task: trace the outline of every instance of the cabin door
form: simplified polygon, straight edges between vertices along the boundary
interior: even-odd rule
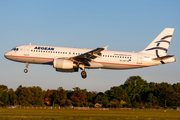
[[[27,45],[29,46],[25,46],[24,51],[24,56],[29,56],[29,47],[31,46]]]

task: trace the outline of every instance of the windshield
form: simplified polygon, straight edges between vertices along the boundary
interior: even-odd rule
[[[14,48],[10,50],[16,51],[20,50],[18,49],[20,48]]]

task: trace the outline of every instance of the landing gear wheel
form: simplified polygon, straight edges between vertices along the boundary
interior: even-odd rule
[[[24,72],[27,73],[29,71],[26,69],[24,69]]]
[[[82,70],[81,75],[84,80],[87,76],[86,72],[84,71],[83,72]]]

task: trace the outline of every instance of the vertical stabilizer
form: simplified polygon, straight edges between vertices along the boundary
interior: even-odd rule
[[[174,31],[174,28],[166,28],[150,43],[143,51],[139,52],[142,53],[156,55],[158,57],[165,56],[169,47],[170,42]]]

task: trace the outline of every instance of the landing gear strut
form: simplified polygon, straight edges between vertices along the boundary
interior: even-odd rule
[[[82,64],[78,66],[82,69],[81,75],[84,80],[87,76],[87,74],[86,74],[84,65],[83,66]]]
[[[87,76],[86,72],[83,70],[81,73],[82,78],[85,79]]]
[[[24,69],[24,72],[27,73],[29,71],[27,69],[29,65],[29,63],[26,63],[26,69]]]

